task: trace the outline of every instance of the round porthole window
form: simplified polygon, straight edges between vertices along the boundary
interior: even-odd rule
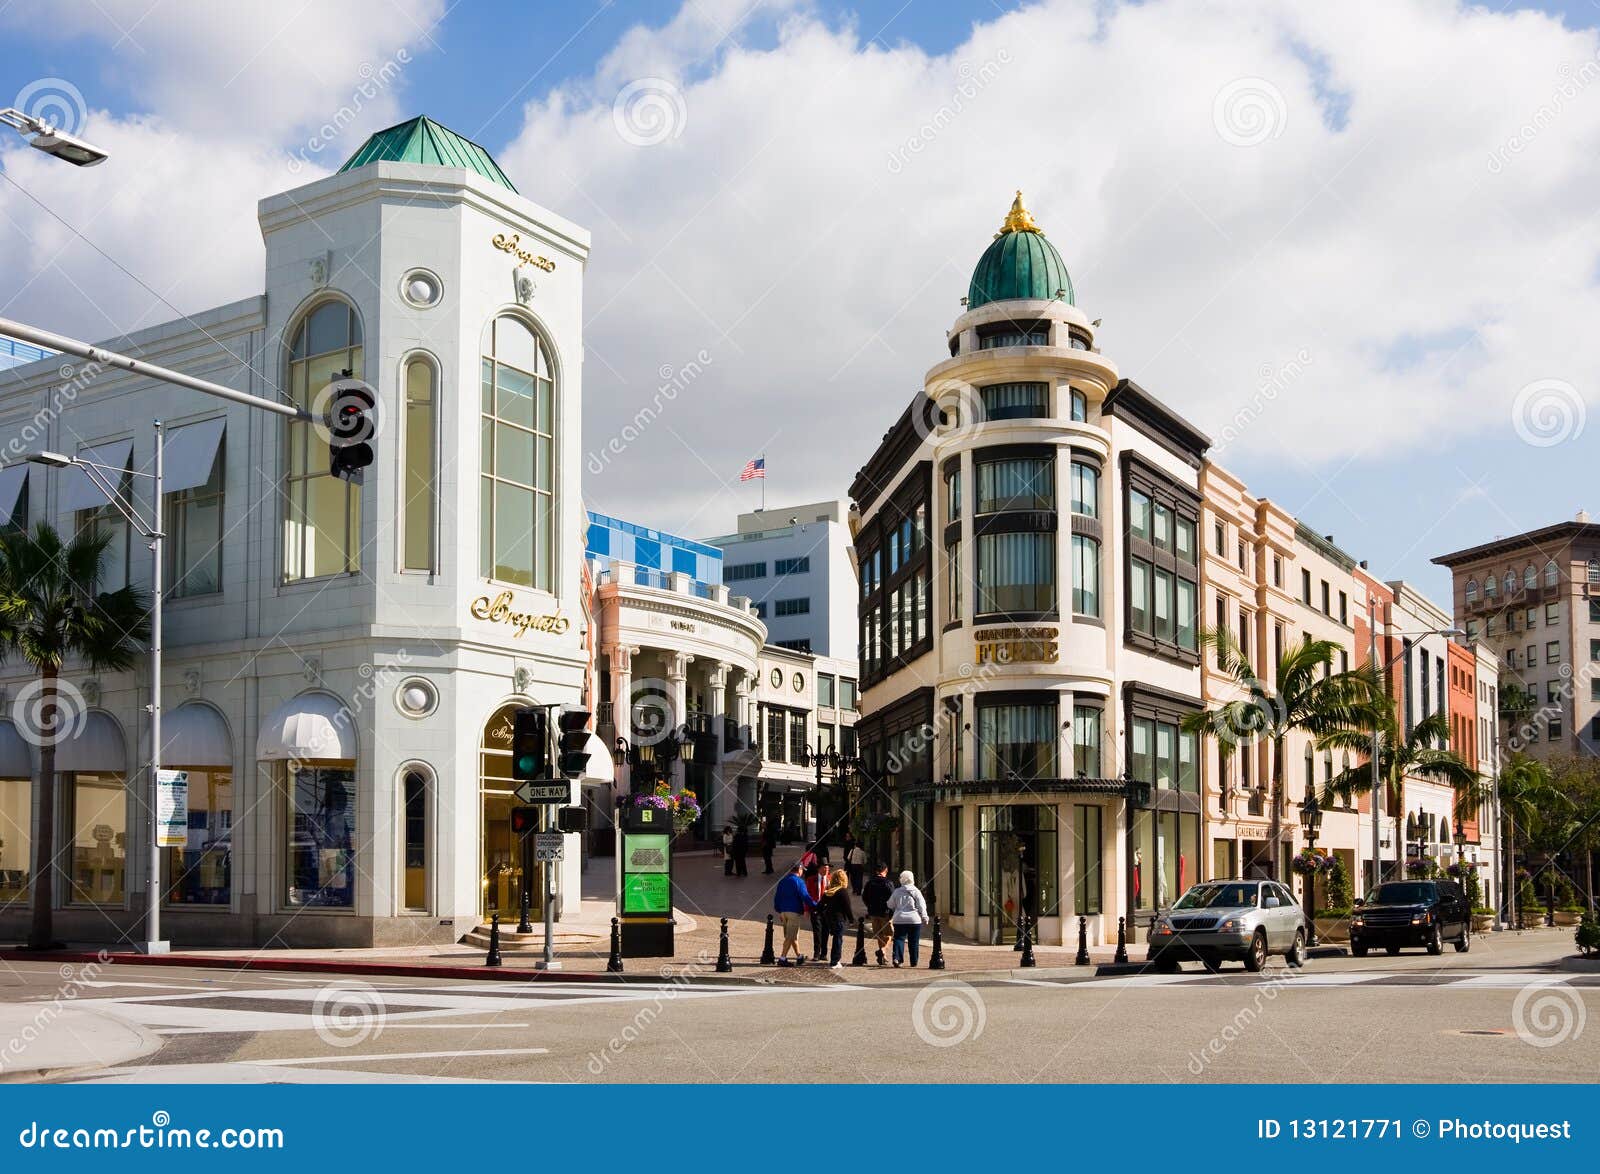
[[[430,682],[421,678],[409,678],[400,684],[396,693],[396,704],[401,713],[412,718],[426,717],[434,711],[438,703],[437,691]]]
[[[418,308],[430,308],[438,304],[442,296],[442,283],[436,275],[426,270],[418,269],[410,271],[402,280],[401,287],[402,296],[407,303]]]
[[[793,677],[792,684],[794,691],[798,693],[804,691],[805,681],[803,674],[796,672]]]
[[[774,688],[782,687],[783,675],[781,669],[775,668],[771,670],[770,677],[771,683]]]

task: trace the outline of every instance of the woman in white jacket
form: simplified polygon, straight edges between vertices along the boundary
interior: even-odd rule
[[[899,885],[889,896],[888,902],[893,930],[893,965],[900,968],[908,943],[910,967],[917,968],[921,930],[929,921],[925,899],[919,889],[915,886],[913,873],[907,869],[899,874]]]

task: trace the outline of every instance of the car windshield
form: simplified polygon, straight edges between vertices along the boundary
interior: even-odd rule
[[[1425,882],[1399,882],[1379,885],[1370,904],[1394,905],[1422,904],[1433,900],[1435,892],[1433,884]]]
[[[1256,905],[1258,885],[1251,883],[1226,883],[1220,884],[1197,885],[1189,889],[1176,903],[1174,908],[1183,909],[1251,907]]]

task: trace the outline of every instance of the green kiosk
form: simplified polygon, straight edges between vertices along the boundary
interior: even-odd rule
[[[674,950],[671,871],[672,815],[655,807],[626,807],[619,813],[621,840],[617,854],[618,880],[617,887],[622,957],[672,957]]]

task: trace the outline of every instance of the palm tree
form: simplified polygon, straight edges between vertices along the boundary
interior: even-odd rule
[[[1332,666],[1341,646],[1333,641],[1307,638],[1286,650],[1275,669],[1275,681],[1270,685],[1258,679],[1248,658],[1226,629],[1208,629],[1201,634],[1202,647],[1215,652],[1218,670],[1244,695],[1183,718],[1184,731],[1216,739],[1225,746],[1265,739],[1271,746],[1270,789],[1271,818],[1270,857],[1274,876],[1281,875],[1281,842],[1286,744],[1290,731],[1305,731],[1318,739],[1338,729],[1369,728],[1379,706],[1387,706],[1387,699],[1375,696],[1371,676],[1358,671],[1332,672]]]
[[[1455,819],[1471,818],[1489,793],[1482,776],[1448,747],[1449,717],[1439,710],[1415,724],[1408,734],[1403,734],[1393,707],[1385,706],[1376,725],[1378,752],[1378,775],[1390,793],[1396,795],[1407,777],[1419,777],[1450,786],[1455,794]],[[1373,773],[1370,762],[1344,769],[1325,784],[1320,801],[1326,804],[1372,792]],[[1318,749],[1338,749],[1371,754],[1373,730],[1333,730],[1318,740]]]
[[[1520,903],[1515,881],[1518,843],[1532,834],[1541,823],[1560,816],[1568,801],[1555,786],[1549,768],[1543,763],[1519,752],[1512,755],[1501,768],[1497,786],[1501,809],[1506,825],[1507,857],[1504,890],[1510,917],[1520,920]]]
[[[38,950],[51,947],[53,936],[51,899],[55,888],[54,817],[56,742],[62,715],[56,682],[67,659],[77,657],[94,671],[124,671],[134,664],[149,633],[147,596],[131,587],[103,593],[95,589],[112,537],[82,533],[66,543],[52,526],[41,524],[33,534],[0,535],[0,657],[14,652],[36,670],[41,688],[35,709],[41,728],[29,732],[39,740],[39,815],[31,893],[32,917],[29,946]]]

